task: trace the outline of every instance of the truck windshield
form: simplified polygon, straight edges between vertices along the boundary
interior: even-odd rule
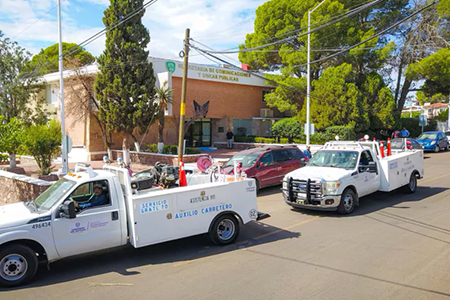
[[[315,154],[308,163],[309,166],[332,167],[348,169],[352,169],[356,167],[358,156],[358,152],[354,151],[330,151],[320,151]]]
[[[238,162],[242,162],[242,166],[243,168],[252,167],[256,162],[261,154],[262,153],[236,153],[225,165],[225,167],[230,166],[234,166],[234,162],[236,161]]]
[[[34,200],[38,210],[48,210],[57,202],[75,185],[76,182],[62,178],[46,190]]]

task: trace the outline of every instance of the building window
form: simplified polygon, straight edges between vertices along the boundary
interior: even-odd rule
[[[263,90],[262,93],[262,102],[265,103],[266,103],[265,99],[265,95],[271,93],[271,91],[265,90]]]
[[[223,133],[224,131],[224,127],[218,127],[218,131],[219,133]]]

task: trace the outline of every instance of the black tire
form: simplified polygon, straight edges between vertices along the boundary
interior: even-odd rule
[[[409,183],[408,184],[404,186],[404,189],[405,193],[411,194],[416,192],[417,188],[417,177],[415,172],[411,174]]]
[[[0,249],[0,285],[6,287],[12,287],[25,284],[31,280],[37,272],[38,266],[38,260],[35,251],[26,246],[18,244],[14,244]]]
[[[343,193],[338,207],[337,210],[340,214],[348,214],[352,213],[355,208],[356,204],[358,200],[357,196],[354,191],[350,189],[346,189]]]
[[[234,242],[238,236],[240,230],[240,226],[239,222],[234,215],[229,214],[223,215],[216,219],[212,225],[209,234],[211,241],[218,245],[222,245],[221,246],[230,244]]]

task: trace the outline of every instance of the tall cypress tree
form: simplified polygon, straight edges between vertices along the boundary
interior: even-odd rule
[[[155,80],[152,64],[149,60],[149,52],[145,50],[150,40],[149,32],[142,23],[142,19],[144,10],[118,26],[107,31],[105,50],[98,60],[100,72],[97,76],[95,86],[97,98],[102,108],[99,112],[100,116],[112,130],[124,133],[123,146],[125,162],[129,164],[129,141],[135,128],[139,126],[148,125],[157,111],[157,104],[155,100]],[[103,22],[108,29],[121,20],[125,19],[143,6],[143,0],[111,0],[110,6],[104,11]]]

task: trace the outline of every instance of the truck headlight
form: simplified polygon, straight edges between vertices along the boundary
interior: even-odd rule
[[[429,144],[432,145],[436,144],[436,141],[433,141]]]
[[[338,193],[339,187],[341,183],[339,182],[341,181],[327,181],[323,183],[323,191],[324,195],[337,195]]]

